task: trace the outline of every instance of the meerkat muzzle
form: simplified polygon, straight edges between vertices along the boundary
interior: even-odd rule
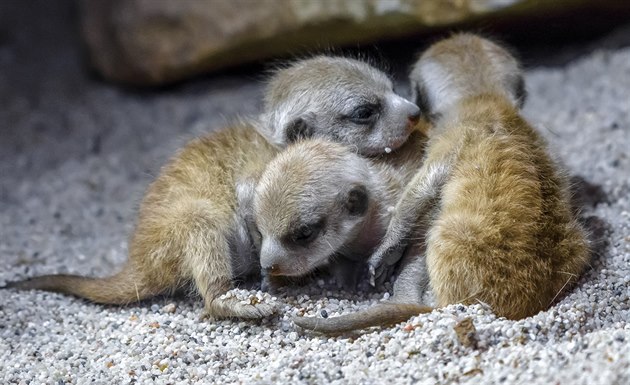
[[[412,113],[411,112],[408,116],[409,125],[410,127],[414,127],[419,121],[421,116],[421,113],[419,109],[418,109]]]
[[[282,275],[282,270],[279,264],[275,263],[276,264],[273,264],[269,267],[264,268],[266,275],[274,276],[278,276]]]

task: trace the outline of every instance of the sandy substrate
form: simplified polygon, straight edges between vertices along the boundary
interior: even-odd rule
[[[381,383],[630,384],[630,48],[618,42],[630,42],[630,27],[595,44],[579,47],[554,67],[532,66],[525,77],[529,94],[524,114],[541,129],[572,174],[582,177],[583,215],[594,235],[592,266],[577,286],[548,311],[518,322],[500,319],[481,306],[450,306],[387,329],[331,338],[303,334],[294,329],[288,317],[299,312],[318,316],[324,309],[330,316],[368,306],[387,295],[382,292],[353,294],[321,289],[322,281],[283,290],[277,297],[279,316],[260,322],[200,322],[201,302],[195,298],[159,298],[124,308],[94,305],[78,299],[50,293],[0,290],[0,383],[88,384],[169,383],[306,383]],[[0,283],[40,274],[64,272],[103,276],[116,270],[126,259],[127,238],[143,191],[170,154],[190,136],[219,127],[238,114],[253,114],[259,111],[261,89],[256,74],[204,79],[178,88],[151,92],[125,91],[94,80],[84,72],[72,29],[57,27],[68,22],[68,9],[41,1],[37,28],[16,28],[9,34],[0,34]],[[477,347],[464,346],[458,341],[453,325],[470,316],[477,331]],[[13,10],[3,2],[2,22],[19,25],[30,11]]]

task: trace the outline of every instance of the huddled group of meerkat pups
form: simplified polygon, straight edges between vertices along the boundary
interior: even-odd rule
[[[301,277],[326,264],[340,284],[353,289],[358,279],[393,280],[393,297],[364,311],[331,318],[297,317],[293,321],[300,327],[324,333],[335,333],[399,322],[433,309],[423,304],[424,290],[431,288],[439,305],[485,303],[499,316],[518,320],[546,309],[576,281],[589,262],[588,242],[570,207],[567,177],[551,158],[542,137],[521,117],[519,109],[525,98],[522,72],[516,59],[502,46],[474,34],[456,34],[427,48],[409,73],[415,104],[396,94],[389,76],[361,60],[319,55],[277,70],[268,81],[261,116],[192,140],[167,163],[145,194],[129,245],[129,259],[120,272],[104,279],[69,275],[50,275],[8,284],[11,288],[48,290],[75,295],[98,303],[124,304],[183,289],[194,289],[204,300],[205,315],[211,318],[264,318],[275,311],[268,303],[248,304],[224,295],[238,278],[259,273],[265,291],[278,284],[278,277]]]

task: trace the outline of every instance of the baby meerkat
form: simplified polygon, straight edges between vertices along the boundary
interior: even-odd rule
[[[369,261],[379,275],[384,267],[396,263],[404,247],[419,247],[415,259],[422,260],[426,254],[426,267],[438,305],[484,303],[489,305],[497,315],[512,319],[528,317],[548,308],[561,293],[575,283],[589,261],[589,248],[584,232],[571,212],[567,179],[548,154],[545,141],[520,115],[518,108],[523,101],[523,84],[518,62],[502,47],[486,39],[470,34],[459,34],[433,45],[421,57],[411,72],[411,80],[420,105],[434,120],[424,164],[407,188],[398,204],[384,240]],[[328,319],[296,318],[296,325],[325,333],[337,333],[370,326],[384,325],[393,313],[409,317],[426,310],[416,302],[410,301],[403,305],[384,303],[366,311]],[[398,301],[404,300],[405,293],[394,293]],[[425,281],[425,277],[418,276],[417,282]],[[429,228],[424,239],[422,230]]]
[[[328,228],[345,228],[341,223],[345,218],[335,205],[328,205],[326,195],[320,196],[307,191],[328,191],[343,183],[343,175],[354,175],[356,170],[368,168],[378,182],[381,200],[378,206],[380,211],[377,217],[388,222],[393,209],[404,188],[419,169],[427,141],[428,122],[422,118],[414,127],[407,141],[395,151],[372,157],[363,157],[356,153],[353,147],[345,146],[343,150],[353,153],[352,158],[330,159],[316,152],[325,148],[330,141],[319,139],[317,149],[310,145],[304,155],[297,152],[304,147],[294,147],[297,142],[289,146],[266,170],[253,195],[258,206],[251,205],[251,226],[260,250],[263,237],[255,224],[272,223],[277,227],[278,221],[292,216],[296,218],[306,216],[309,208],[320,213],[322,217],[328,217]],[[364,233],[343,232],[332,234],[339,238],[331,243],[326,237],[320,238],[320,242],[309,243],[305,247],[292,250],[289,243],[279,242],[275,248],[267,248],[260,254],[264,290],[272,291],[285,282],[287,277],[298,277],[313,269],[301,269],[302,260],[316,261],[311,265],[321,266],[330,262],[329,266],[338,286],[348,289],[354,289],[368,257],[374,249],[369,244],[361,245],[356,236],[366,235],[369,242],[380,242]],[[407,275],[415,281],[414,263],[402,268],[395,285],[404,284]],[[297,231],[297,227],[313,225],[297,221],[285,230]],[[330,252],[334,244],[347,245],[334,253]],[[321,242],[325,242],[326,250],[322,251]],[[400,290],[408,293],[414,291],[415,286],[409,290]],[[288,267],[278,269],[282,264]],[[305,139],[309,142],[316,139]],[[335,149],[339,146],[331,144]],[[299,253],[300,258],[294,258]]]
[[[420,116],[419,107],[394,93],[391,79],[379,70],[362,61],[342,57],[316,56],[311,58],[299,61],[277,72],[268,84],[265,95],[265,111],[260,117],[262,134],[272,143],[281,148],[301,138],[323,138],[351,146],[361,155],[372,156],[395,150],[405,142],[411,132],[412,123],[416,123]]]
[[[125,304],[142,300],[160,294],[169,294],[181,288],[192,287],[203,297],[206,315],[213,317],[259,318],[271,314],[273,310],[268,304],[245,305],[235,298],[222,299],[221,295],[230,289],[234,278],[248,273],[256,267],[256,256],[243,252],[247,247],[247,239],[239,236],[239,228],[245,225],[237,210],[237,185],[260,172],[278,152],[250,124],[243,124],[192,140],[162,169],[158,177],[149,187],[142,201],[136,225],[129,243],[129,259],[120,272],[110,277],[95,278],[67,275],[50,275],[10,284],[12,288],[49,290],[79,296],[97,303],[114,304]],[[252,259],[244,263],[248,256]]]
[[[305,140],[288,147],[271,162],[260,177],[254,198],[254,215],[261,240],[260,257],[262,269],[272,276],[302,276],[334,259],[335,265],[334,273],[342,280],[351,279],[357,263],[365,265],[367,258],[376,247],[385,233],[391,214],[389,208],[393,206],[407,181],[405,163],[417,165],[422,157],[424,141],[400,150],[399,165],[392,161],[388,164],[359,156],[350,147],[319,139]]]
[[[274,309],[266,304],[243,304],[235,298],[222,297],[238,277],[260,271],[256,234],[253,224],[252,200],[258,176],[279,150],[260,135],[267,122],[242,124],[192,140],[162,169],[159,176],[149,187],[141,205],[135,229],[129,244],[129,259],[120,272],[110,277],[95,278],[67,275],[49,275],[11,283],[7,287],[22,289],[39,289],[75,295],[98,303],[125,304],[191,287],[203,297],[206,316],[217,318],[260,318],[271,314]],[[371,115],[361,124],[349,124],[345,128],[338,126],[339,132],[328,131],[317,132],[325,126],[309,124],[310,135],[342,141],[360,149],[374,149],[376,136],[382,149],[400,147],[398,131],[404,131],[405,140],[418,117],[418,108],[408,101],[405,108],[385,108],[400,98],[390,94],[391,84],[385,75],[368,66],[356,65],[355,71],[335,71],[335,66],[347,67],[347,59],[323,57],[276,72],[271,84],[281,83],[294,98],[288,99],[269,90],[264,116],[275,116],[288,122],[298,120],[306,110],[315,122],[326,122],[330,120],[326,115],[340,113],[330,105],[351,106],[361,105],[365,100],[382,102],[384,107],[375,115]],[[329,85],[333,85],[338,94],[322,92]],[[292,84],[288,79],[294,79],[299,93],[291,93]],[[280,108],[283,113],[274,115],[270,110]],[[295,66],[301,69],[301,76],[293,70]],[[317,71],[310,71],[310,65],[317,67]],[[389,130],[397,134],[389,136]],[[286,139],[296,140],[297,136]]]

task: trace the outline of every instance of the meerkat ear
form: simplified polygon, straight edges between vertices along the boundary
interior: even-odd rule
[[[309,138],[313,135],[313,127],[308,123],[306,119],[302,117],[299,117],[286,124],[285,129],[285,139],[288,144],[293,143],[297,141]]]
[[[351,216],[363,216],[367,212],[369,200],[369,195],[367,189],[364,185],[354,185],[348,194],[345,202],[345,206]]]

